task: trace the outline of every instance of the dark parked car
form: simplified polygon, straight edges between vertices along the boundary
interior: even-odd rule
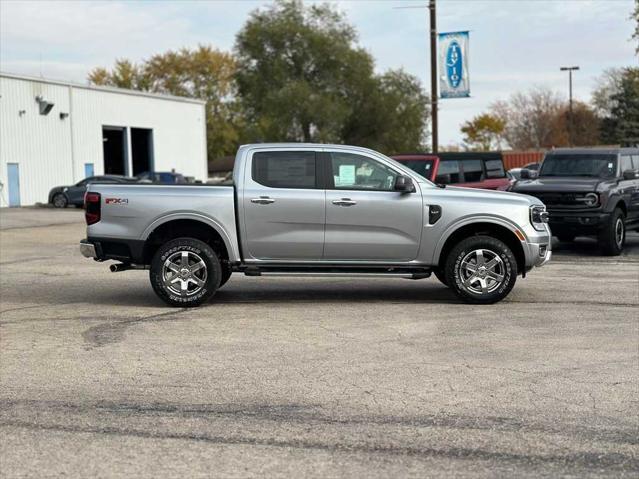
[[[98,182],[103,183],[127,183],[136,182],[137,179],[118,175],[103,175],[99,176],[94,176],[86,178],[74,185],[68,186],[58,186],[51,189],[48,196],[48,203],[57,208],[64,208],[69,205],[73,205],[78,207],[82,207],[84,202],[84,195],[89,184]]]
[[[140,174],[136,176],[137,180],[142,183],[174,184],[184,184],[189,182],[187,180],[182,174],[172,171],[170,172],[145,172]]]
[[[500,152],[446,152],[435,155],[429,154],[401,154],[392,157],[431,181],[440,184],[447,184],[464,187],[497,190],[505,190],[510,186],[511,180],[507,177],[504,167],[502,156]]]
[[[550,217],[551,231],[562,241],[572,241],[576,236],[583,235],[596,236],[604,254],[615,255],[620,254],[624,246],[626,230],[639,230],[639,148],[615,148],[613,149],[565,149],[555,150],[546,154],[536,179],[519,181],[513,188],[514,192],[527,194],[539,198],[547,207]]]

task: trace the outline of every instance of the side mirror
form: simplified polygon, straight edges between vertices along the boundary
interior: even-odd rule
[[[624,180],[628,180],[637,179],[639,176],[638,172],[634,170],[625,170],[623,173],[623,178]]]
[[[412,180],[409,176],[400,175],[396,177],[394,185],[394,190],[399,191],[405,193],[411,193],[415,191],[415,188]]]

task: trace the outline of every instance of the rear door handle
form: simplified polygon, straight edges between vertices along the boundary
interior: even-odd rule
[[[339,200],[334,200],[331,202],[335,205],[347,207],[352,206],[357,204],[357,202],[349,199],[350,198],[343,198]]]
[[[258,198],[253,198],[250,200],[252,203],[265,205],[274,203],[275,201],[274,199],[264,196],[262,196]]]

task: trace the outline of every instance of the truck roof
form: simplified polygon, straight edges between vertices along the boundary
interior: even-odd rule
[[[613,155],[618,154],[639,154],[639,148],[627,147],[604,147],[600,148],[559,148],[547,151],[546,154],[560,155],[575,154],[609,154]]]

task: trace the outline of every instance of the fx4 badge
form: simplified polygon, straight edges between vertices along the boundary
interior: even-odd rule
[[[124,205],[128,204],[128,199],[126,198],[105,198],[105,204],[108,205],[110,204],[115,205]]]

